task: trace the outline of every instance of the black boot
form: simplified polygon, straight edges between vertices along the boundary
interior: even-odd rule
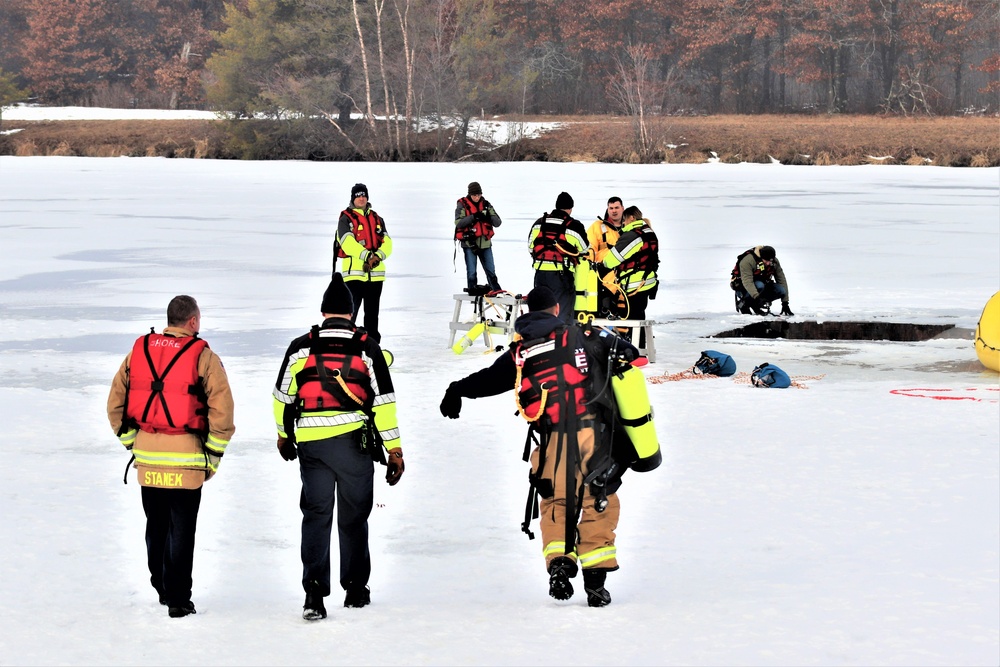
[[[574,592],[573,587],[569,580],[575,576],[577,572],[577,566],[576,562],[566,556],[561,556],[554,559],[549,565],[550,583],[549,592],[550,596],[558,600],[567,600],[571,598]]]
[[[607,574],[607,570],[599,569],[584,569],[583,574],[584,584],[589,607],[604,607],[611,603],[611,598],[610,594],[604,586]]]
[[[355,587],[349,588],[346,592],[344,603],[344,607],[349,608],[359,608],[367,606],[370,602],[370,592],[369,587],[365,586],[359,588]]]
[[[324,596],[322,595],[321,586],[315,582],[311,582],[307,589],[302,616],[304,620],[311,621],[325,619],[327,614],[324,603]]]
[[[178,618],[197,613],[193,602],[188,601],[181,605],[168,607],[168,615],[172,618]]]

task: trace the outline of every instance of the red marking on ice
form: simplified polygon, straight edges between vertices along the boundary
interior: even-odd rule
[[[1000,402],[1000,398],[995,398],[991,395],[957,395],[949,392],[994,392],[994,394],[1000,396],[1000,388],[979,388],[974,387],[962,389],[942,388],[923,388],[901,389],[890,390],[890,393],[903,396],[930,398],[936,400],[969,400],[987,402]]]

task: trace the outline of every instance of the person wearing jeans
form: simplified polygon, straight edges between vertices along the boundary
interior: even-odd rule
[[[478,182],[473,182],[468,185],[467,196],[457,200],[455,216],[455,240],[460,243],[463,250],[466,265],[467,291],[473,293],[478,287],[477,262],[481,262],[485,272],[490,294],[502,291],[496,274],[491,241],[495,228],[503,224],[490,202],[483,198],[482,189]]]

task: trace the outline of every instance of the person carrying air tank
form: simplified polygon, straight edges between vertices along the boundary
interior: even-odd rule
[[[519,414],[530,424],[523,457],[531,463],[529,496],[522,530],[531,538],[530,519],[540,517],[544,556],[549,579],[549,595],[558,600],[568,600],[574,592],[570,581],[581,568],[589,607],[606,607],[612,600],[605,586],[607,573],[618,569],[615,535],[620,509],[617,491],[626,468],[642,472],[655,469],[662,461],[642,371],[629,364],[640,356],[635,347],[607,330],[575,322],[567,326],[559,317],[561,307],[555,294],[545,286],[536,286],[527,297],[529,312],[514,321],[517,337],[508,350],[490,366],[450,384],[440,405],[442,415],[456,420],[461,415],[462,397],[477,398],[501,394],[513,388]]]

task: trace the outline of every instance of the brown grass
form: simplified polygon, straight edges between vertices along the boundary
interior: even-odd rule
[[[659,139],[665,162],[702,162],[714,151],[722,162],[770,162],[772,157],[784,164],[864,164],[875,162],[868,156],[891,156],[891,160],[877,161],[883,164],[912,164],[911,158],[917,156],[919,164],[928,164],[924,158],[929,158],[933,164],[989,166],[1000,166],[1000,123],[996,118],[845,116],[726,116],[659,118],[652,134]],[[531,141],[532,149],[546,154],[553,161],[570,160],[584,145],[599,161],[624,162],[634,150],[633,131],[628,118],[609,118],[599,122],[568,123],[564,128]]]
[[[701,163],[714,152],[721,162],[772,162],[772,158],[784,164],[822,165],[893,164],[992,167],[1000,166],[1000,122],[993,117],[778,116],[730,116],[650,118],[649,129],[655,141],[653,161],[676,163]],[[258,157],[263,158],[354,159],[346,145],[310,152],[308,142],[275,133],[268,144],[255,148],[245,140],[234,142],[224,121],[114,121],[4,122],[3,129],[23,128],[22,132],[0,137],[0,154],[26,155],[141,156],[208,158]],[[518,119],[561,123],[565,125],[538,138],[521,140],[516,151],[517,159],[557,161],[634,163],[641,161],[631,119],[620,117],[542,117]],[[497,159],[495,150],[483,159]],[[892,158],[873,161],[872,156]]]

